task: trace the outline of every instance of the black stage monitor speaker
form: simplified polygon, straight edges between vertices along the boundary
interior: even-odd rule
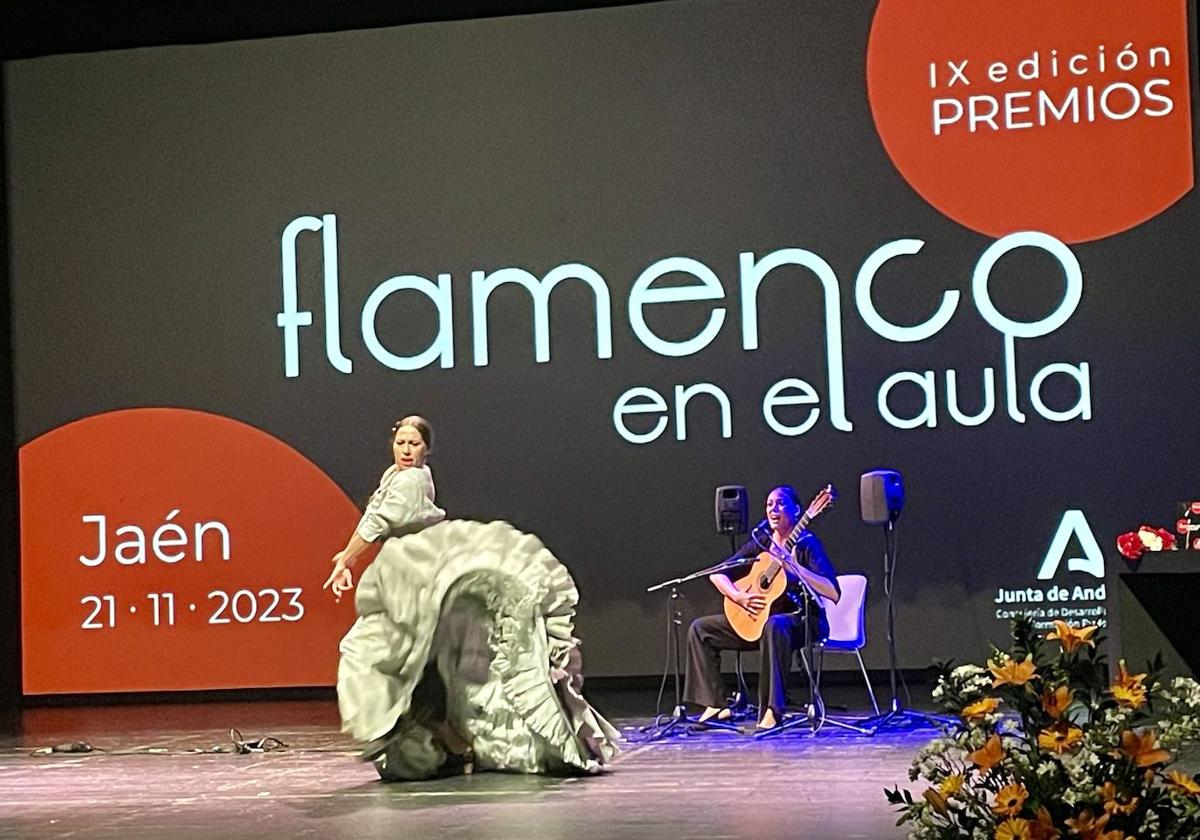
[[[715,518],[716,530],[723,534],[737,534],[746,533],[748,526],[748,504],[746,487],[737,485],[717,486],[715,493]]]
[[[861,516],[863,522],[870,524],[885,524],[893,521],[899,516],[904,504],[904,488],[901,474],[893,470],[881,469],[862,474],[860,481],[860,494]]]

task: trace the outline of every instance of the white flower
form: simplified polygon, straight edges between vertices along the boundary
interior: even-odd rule
[[[1124,727],[1127,720],[1132,714],[1132,710],[1121,707],[1117,707],[1106,710],[1104,723],[1108,725]]]

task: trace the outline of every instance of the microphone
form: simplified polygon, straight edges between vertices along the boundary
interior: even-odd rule
[[[756,558],[757,554],[761,551],[767,550],[770,542],[770,527],[767,519],[763,519],[751,529],[749,537],[732,555],[723,562],[732,562],[739,559],[745,559],[747,562]]]
[[[771,534],[771,528],[768,520],[764,518],[750,530],[750,540],[754,542],[760,549],[766,550],[770,544]]]

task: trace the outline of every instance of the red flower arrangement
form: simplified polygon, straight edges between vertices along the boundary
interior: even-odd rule
[[[1176,537],[1167,530],[1147,525],[1141,525],[1137,531],[1125,533],[1118,536],[1116,542],[1119,553],[1129,560],[1136,561],[1147,551],[1168,551],[1176,549]]]

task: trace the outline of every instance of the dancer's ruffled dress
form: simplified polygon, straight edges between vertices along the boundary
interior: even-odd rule
[[[618,734],[582,697],[577,639],[573,635],[573,616],[579,594],[566,568],[536,538],[502,522],[445,521],[445,512],[435,505],[432,475],[426,467],[397,470],[386,471],[356,530],[364,540],[387,539],[374,562],[363,573],[354,599],[359,617],[342,641],[337,690],[344,730],[363,743],[374,742],[382,751],[375,763],[383,779],[420,779],[441,773],[452,758],[426,723],[442,716],[473,748],[476,769],[558,773],[594,772],[615,753]]]

